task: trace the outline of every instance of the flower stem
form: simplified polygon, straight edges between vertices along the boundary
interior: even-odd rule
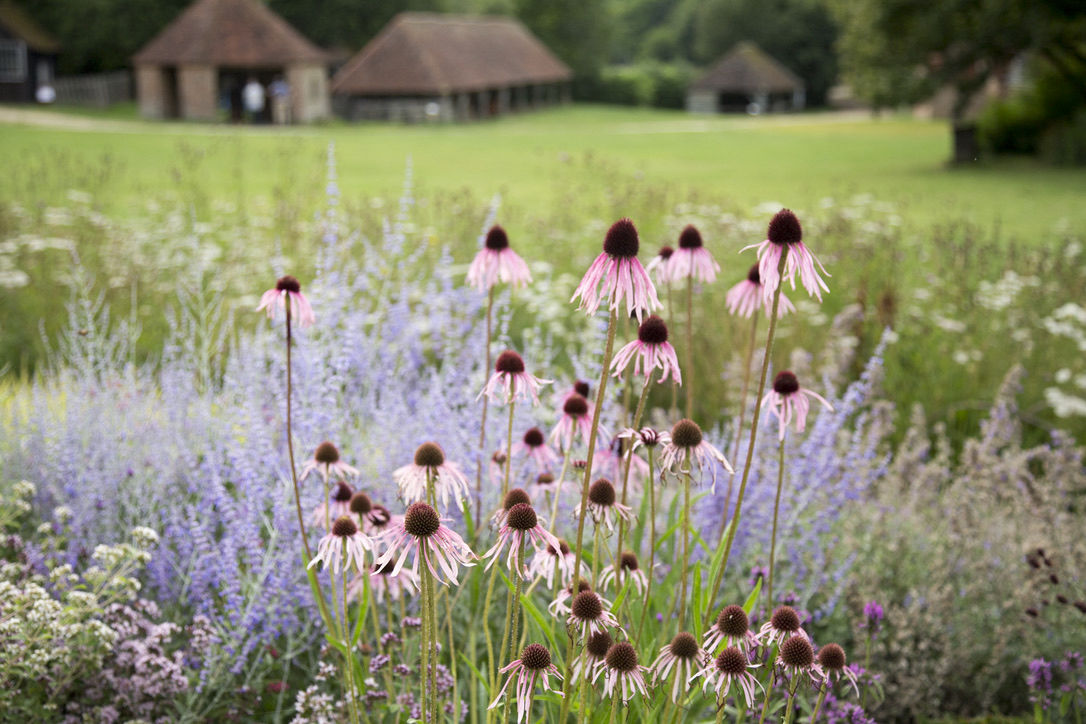
[[[764,391],[776,326],[781,292],[781,286],[779,282],[774,292],[765,351],[751,425],[751,432],[742,479],[730,525],[726,527],[727,535],[725,543],[725,551],[715,572],[709,590],[709,616],[712,617],[713,608],[712,604],[716,597],[724,575],[740,518],[742,504],[752,465],[761,407],[758,403]],[[787,246],[782,252],[778,267],[778,276],[782,275],[788,253]],[[726,509],[722,515],[727,516]]]
[[[784,720],[784,724],[791,724],[795,706],[796,694],[799,682],[799,676],[797,675],[789,687],[789,697]]]
[[[509,412],[505,471],[502,486],[502,501],[509,491],[511,472],[512,450],[512,436],[515,402],[510,398],[509,405]]]
[[[649,520],[650,528],[649,560],[645,602],[638,626],[638,635],[634,640],[638,642],[650,607],[652,587],[655,575],[654,566],[656,543],[656,535],[655,524],[656,520],[655,505],[655,492],[653,462],[653,447],[648,447],[648,460],[649,472],[647,480],[647,486],[649,490],[650,512]]]
[[[772,596],[774,577],[775,547],[778,522],[779,505],[783,483],[784,459],[785,442],[782,437],[779,446],[778,477],[774,507],[773,521],[771,537],[771,549],[769,561],[769,569],[767,589],[767,599],[768,609],[772,610],[773,602]]]
[[[570,457],[570,451],[565,451],[563,457],[563,462],[559,476],[555,481],[555,488],[553,496],[553,500],[550,524],[550,532],[554,535],[556,528],[560,494],[564,481],[564,476],[567,470]]]
[[[507,657],[511,649],[516,647],[516,632],[519,607],[519,598],[521,587],[521,578],[520,571],[509,571],[514,581],[514,587],[508,594],[505,624],[502,641],[499,651],[499,667],[512,659]],[[523,538],[518,547],[519,548],[517,560],[523,555]],[[496,569],[499,564],[494,564]]]
[[[634,432],[638,429],[643,412],[654,370],[649,370],[649,374],[646,376],[632,423],[630,427]],[[626,462],[623,474],[621,501],[623,505],[627,505],[627,496],[628,482],[632,465],[634,442],[633,437],[627,442]],[[625,520],[620,518],[619,522],[618,537],[615,558],[620,561],[623,550],[625,528]],[[619,582],[616,576],[616,587]]]
[[[480,427],[476,484],[476,509],[475,520],[479,521],[481,511],[482,495],[481,485],[484,462],[486,458],[485,451],[486,425],[489,397],[483,394],[483,406]],[[486,361],[485,371],[488,375],[492,365],[491,351],[492,333],[492,314],[494,298],[493,285],[488,292],[488,299],[486,317],[486,343],[485,347]]]
[[[747,399],[751,374],[751,366],[756,339],[756,335],[759,317],[757,313],[753,314],[744,367],[744,378],[739,409],[739,419],[736,430],[732,456],[728,459],[734,461],[738,459],[739,445],[744,425],[747,406]],[[717,536],[718,540],[722,539],[730,507],[734,482],[734,476],[729,476],[728,488],[724,503],[720,526]]]
[[[359,718],[356,690],[356,684],[354,678],[354,654],[352,650],[348,622],[349,618],[348,613],[347,580],[346,569],[342,578],[342,632],[344,647],[346,652],[345,659],[346,672],[348,681],[349,705],[353,722],[357,722]],[[346,552],[344,558],[346,562]]]
[[[686,452],[683,479],[683,488],[684,494],[682,518],[683,535],[682,540],[682,572],[679,598],[677,602],[679,621],[678,626],[679,630],[684,630],[686,613],[687,584],[689,564],[689,541],[690,529],[689,520],[692,449],[688,448]]]
[[[775,657],[771,657],[768,685],[765,690],[765,698],[759,720],[759,724],[764,724],[768,711],[772,693],[775,677],[772,668],[775,663]]]
[[[615,724],[616,720],[620,697],[618,695],[617,691],[613,693],[610,711],[609,720],[609,724]]]
[[[824,682],[820,689],[820,692],[810,720],[811,724],[815,724],[817,721],[818,715],[827,693],[828,689],[828,682]]]
[[[695,374],[694,369],[693,329],[693,269],[688,277],[686,306],[687,318],[687,377],[685,389],[685,418],[693,419],[694,383]],[[691,257],[691,266],[693,263],[693,257]]]
[[[483,627],[486,641],[488,658],[488,676],[491,691],[496,690],[496,678],[497,660],[494,655],[493,642],[489,622],[489,614],[497,572],[497,563],[495,563],[490,576],[486,593],[484,598],[483,623]]]

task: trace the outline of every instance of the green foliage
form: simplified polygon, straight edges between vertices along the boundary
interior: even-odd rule
[[[404,11],[441,11],[446,10],[443,0],[318,0],[269,0],[268,5],[306,37],[322,47],[345,50],[352,53],[360,49],[371,39],[376,36],[395,15]]]
[[[603,0],[515,0],[515,15],[581,78],[590,78],[596,75],[607,61],[611,34],[611,16],[608,3]]]
[[[684,108],[686,90],[694,75],[693,70],[685,65],[676,64],[642,63],[636,65],[605,67],[594,83],[586,92],[601,102],[610,104],[636,106],[650,106],[666,108]]]

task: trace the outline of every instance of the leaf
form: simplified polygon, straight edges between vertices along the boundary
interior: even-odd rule
[[[760,575],[754,588],[747,598],[743,606],[744,611],[749,617],[759,597],[762,586],[763,579]]]
[[[482,684],[487,695],[486,699],[489,699],[490,693],[490,689],[489,684],[486,678],[466,656],[462,651],[459,658],[466,664],[472,673],[476,680]]]

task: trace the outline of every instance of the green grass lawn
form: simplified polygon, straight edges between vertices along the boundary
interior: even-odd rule
[[[624,108],[576,106],[473,124],[411,127],[375,124],[280,129],[131,121],[131,107],[117,113],[89,115],[96,125],[66,112],[59,117],[81,123],[79,128],[4,125],[0,138],[0,163],[28,172],[4,174],[0,188],[5,198],[34,203],[61,197],[71,187],[93,192],[107,209],[121,212],[190,184],[209,197],[236,200],[287,193],[294,187],[322,188],[325,149],[335,141],[342,189],[348,201],[365,195],[395,196],[402,183],[406,158],[411,157],[419,194],[466,189],[483,200],[500,191],[512,216],[546,217],[576,196],[612,199],[615,213],[638,218],[638,208],[623,208],[614,180],[664,189],[677,201],[693,199],[744,209],[771,200],[802,210],[812,208],[824,198],[867,194],[895,204],[908,226],[923,230],[935,222],[967,219],[1004,237],[1041,242],[1054,230],[1086,230],[1086,175],[1079,170],[1046,168],[1025,159],[985,163],[970,169],[947,168],[950,135],[946,122],[817,114],[762,118],[693,116],[680,112]]]

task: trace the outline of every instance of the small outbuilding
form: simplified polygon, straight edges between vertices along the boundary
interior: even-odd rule
[[[55,78],[57,55],[61,46],[53,36],[43,29],[18,6],[7,0],[0,3],[0,102],[32,103],[36,101],[51,102],[55,97],[53,86]]]
[[[699,113],[747,112],[753,114],[777,111],[800,110],[805,106],[805,84],[797,75],[751,42],[743,42],[736,45],[703,75],[688,88],[686,105],[688,111]]]
[[[553,55],[547,47],[517,20],[505,17],[475,16],[406,12],[400,14],[333,76],[332,91],[337,113],[353,120],[366,119],[414,122],[462,120],[489,117],[551,105],[568,100],[571,69]]]
[[[311,43],[259,0],[197,0],[133,56],[141,115],[148,118],[177,118],[197,120],[215,120],[225,113],[236,121],[242,116],[242,89],[254,79],[265,92],[283,93],[291,121],[305,123],[329,118],[331,109],[328,87],[328,58],[324,51]],[[258,122],[271,120],[271,98],[254,118]]]

